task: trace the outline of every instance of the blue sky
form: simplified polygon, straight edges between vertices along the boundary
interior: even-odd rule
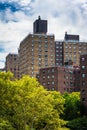
[[[47,19],[48,21],[48,33],[55,34],[55,39],[59,40],[64,38],[65,31],[66,32],[72,34],[79,34],[80,36],[80,40],[85,41],[87,41],[87,0],[72,0],[74,1],[68,0],[41,0],[0,0],[0,68],[4,67],[5,62],[5,58],[8,53],[17,53],[20,42],[25,38],[28,34],[33,32],[33,23],[37,18],[40,15],[42,19]]]

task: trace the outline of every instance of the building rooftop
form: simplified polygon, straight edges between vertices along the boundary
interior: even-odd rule
[[[71,41],[75,40],[73,41],[79,41],[79,35],[77,35],[67,34],[67,32],[65,32],[65,35],[64,40],[66,41],[70,40],[68,41],[73,40]]]

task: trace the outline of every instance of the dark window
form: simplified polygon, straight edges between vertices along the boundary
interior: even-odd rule
[[[85,98],[82,98],[82,101],[85,101]]]
[[[13,59],[16,60],[16,58]]]
[[[82,90],[82,94],[85,94],[85,90]]]
[[[43,70],[43,73],[45,73],[45,70]]]

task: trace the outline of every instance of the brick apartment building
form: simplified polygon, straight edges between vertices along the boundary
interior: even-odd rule
[[[45,69],[45,67],[54,66],[55,64],[55,42],[54,44],[55,39],[53,33],[52,35],[48,34],[46,34],[47,32],[47,24],[46,20],[41,20],[40,16],[38,19],[38,21],[37,19],[34,23],[33,29],[34,27],[34,34],[30,34],[20,43],[19,50],[19,56],[20,60],[19,64],[20,70],[20,77],[25,74],[27,74],[31,76],[32,77],[36,77],[37,72],[38,74],[39,69],[44,67]]]
[[[86,115],[87,113],[87,54],[84,54],[80,56],[80,83],[81,89],[80,87],[81,91],[81,100],[86,109],[85,110]]]
[[[80,55],[83,54],[87,53],[87,42],[80,42],[79,39],[79,35],[73,35],[65,33],[65,36],[64,41],[56,41],[55,44],[55,63],[58,67],[58,65],[63,65],[67,62],[71,60],[73,63],[79,66],[80,62]]]
[[[60,91],[62,93],[66,92],[65,91],[70,93],[71,92],[76,91],[80,91],[80,86],[79,79],[80,81],[79,77],[80,78],[79,76],[80,72],[79,67],[75,66],[74,67],[68,66],[61,66],[59,67],[53,67],[43,68],[39,70],[39,74],[36,75],[38,76],[36,76],[38,80],[45,88],[49,90],[53,90]]]
[[[7,73],[9,71],[13,73],[15,78],[19,79],[19,59],[18,54],[8,54],[6,57],[6,60],[5,67]]]

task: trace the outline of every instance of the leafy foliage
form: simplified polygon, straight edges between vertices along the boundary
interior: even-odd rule
[[[62,117],[66,120],[71,120],[81,116],[80,107],[81,109],[80,95],[80,93],[78,92],[74,92],[70,94],[68,93],[64,93],[63,98],[64,96],[65,101],[64,108],[65,108],[64,113],[64,117]]]
[[[72,130],[87,130],[87,117],[81,117],[83,118],[78,118],[73,120],[68,123],[68,127]]]
[[[5,118],[12,126],[13,127],[18,130],[33,130],[31,129],[39,130],[57,130],[59,126],[60,127],[63,126],[67,123],[62,119],[60,118],[60,114],[63,113],[64,99],[59,92],[51,92],[46,90],[39,84],[35,78],[31,78],[27,76],[25,76],[21,79],[19,80],[15,80],[11,81],[12,77],[13,76],[8,73],[1,73],[0,76],[0,114],[0,118]]]
[[[0,130],[15,130],[11,125],[9,122],[9,121],[2,119],[0,119]]]
[[[80,93],[74,92],[70,94],[69,93],[65,93],[62,95],[61,96],[60,92],[52,91],[48,91],[41,86],[35,78],[30,78],[29,76],[25,76],[19,80],[15,80],[13,76],[14,75],[9,72],[7,73],[1,72],[0,75],[0,130],[69,130],[69,127],[72,130],[86,130],[87,128],[87,118],[83,117],[82,119],[80,109],[81,108],[80,95]],[[68,128],[65,128],[65,126],[68,127]]]

